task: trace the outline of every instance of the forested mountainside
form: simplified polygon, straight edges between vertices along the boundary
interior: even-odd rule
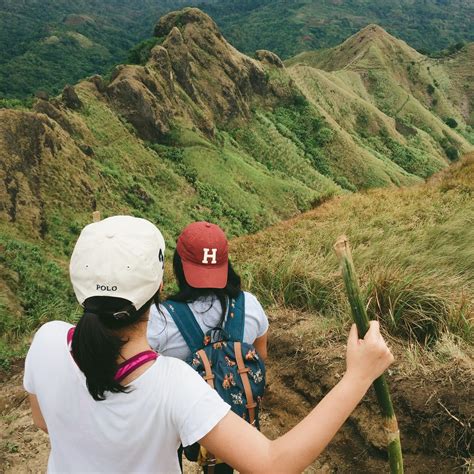
[[[22,98],[38,91],[57,92],[67,83],[73,83],[88,75],[107,72],[113,65],[126,60],[128,50],[139,41],[150,36],[154,24],[161,14],[188,2],[177,0],[139,0],[135,2],[124,0],[106,0],[102,1],[86,0],[22,0],[0,0],[0,97],[13,97]]]
[[[98,2],[91,0],[22,0],[0,0],[0,98],[13,98],[22,99],[40,91],[56,93],[67,83],[74,83],[88,75],[99,73],[105,75],[114,64],[126,62],[129,49],[139,41],[149,39],[154,24],[160,16],[170,10],[188,5],[200,6],[212,16],[232,44],[242,51],[252,55],[258,49],[269,49],[286,58],[304,50],[332,47],[370,23],[377,23],[393,34],[408,42],[417,49],[431,52],[450,47],[449,53],[462,46],[462,41],[472,41],[474,37],[472,22],[474,7],[470,0],[394,0],[379,0],[370,2],[365,0],[241,0],[139,0],[132,2],[121,0],[105,0]],[[131,58],[138,57],[132,52]]]
[[[305,50],[325,48],[333,46],[371,23],[379,24],[390,33],[406,41],[417,49],[426,52],[433,52],[444,49],[461,41],[474,41],[474,33],[472,21],[474,13],[474,4],[469,0],[316,0],[249,0],[238,2],[231,0],[221,0],[204,8],[215,19],[234,45],[243,51],[250,53],[259,48],[268,48],[285,58]]]
[[[285,68],[279,57],[268,51],[258,51],[256,60],[243,55],[228,43],[210,18],[197,9],[187,9],[164,16],[155,27],[156,42],[145,64],[116,66],[109,79],[95,76],[65,89],[60,97],[37,100],[32,110],[0,110],[0,253],[1,284],[0,317],[5,351],[13,350],[10,338],[26,334],[45,318],[72,313],[73,300],[65,298],[70,292],[63,265],[81,228],[87,223],[93,210],[101,210],[104,215],[123,213],[147,217],[160,226],[170,244],[189,220],[205,219],[220,223],[230,236],[250,233],[311,208],[335,195],[366,188],[415,184],[472,148],[460,133],[448,126],[430,107],[431,95],[413,97],[417,113],[395,115],[394,108],[378,109],[377,89],[353,73],[353,86],[327,72],[302,63]],[[460,132],[465,130],[462,114],[453,107],[452,115],[458,116]],[[394,43],[398,42],[378,28],[374,46],[380,36]]]

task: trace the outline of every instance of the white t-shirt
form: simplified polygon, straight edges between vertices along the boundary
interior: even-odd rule
[[[174,321],[164,306],[160,305],[161,314],[154,304],[151,308],[147,332],[148,341],[151,347],[160,353],[169,356],[185,360],[192,354]],[[249,292],[244,292],[245,298],[245,318],[243,342],[253,344],[255,340],[265,334],[269,328],[268,319],[261,305],[255,296]],[[217,298],[208,297],[206,298],[201,298],[189,304],[191,310],[204,333],[213,328],[220,322],[222,315],[222,306]]]
[[[87,391],[85,377],[73,360],[67,345],[67,333],[71,325],[59,320],[43,325],[36,334],[25,361],[24,387],[28,392],[36,395],[49,432],[51,447],[47,472],[156,473],[179,473],[177,450],[181,442],[184,446],[192,444],[206,435],[229,412],[229,406],[205,382],[197,373],[180,360],[159,355],[155,363],[129,385],[134,389],[129,393],[107,393],[105,401],[95,401]]]

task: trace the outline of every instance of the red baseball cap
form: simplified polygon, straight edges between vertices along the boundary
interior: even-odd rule
[[[217,225],[206,222],[196,222],[187,226],[182,232],[178,239],[176,249],[182,261],[184,274],[189,285],[195,288],[223,288],[227,285],[228,273],[228,242],[225,234]]]

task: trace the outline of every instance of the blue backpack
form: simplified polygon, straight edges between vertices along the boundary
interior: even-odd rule
[[[258,355],[253,345],[242,342],[244,333],[245,315],[245,295],[241,291],[237,298],[230,299],[224,327],[213,328],[204,334],[188,305],[184,303],[168,300],[162,303],[173,319],[190,350],[192,355],[185,361],[204,378],[210,386],[216,390],[224,401],[230,405],[233,412],[253,425],[259,427],[258,416],[260,402],[264,392],[265,384],[265,366],[263,361]]]

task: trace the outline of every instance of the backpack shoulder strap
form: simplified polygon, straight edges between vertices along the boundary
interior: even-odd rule
[[[168,300],[160,304],[165,307],[175,323],[189,348],[193,354],[204,346],[204,338],[205,336],[189,306],[185,303]]]
[[[245,321],[245,300],[244,293],[242,290],[237,297],[229,300],[229,309],[228,307],[226,322],[224,328],[227,333],[232,340],[237,341],[243,341]]]

